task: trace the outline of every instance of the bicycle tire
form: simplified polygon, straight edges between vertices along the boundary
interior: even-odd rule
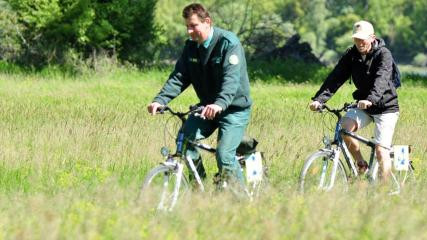
[[[177,167],[163,165],[159,165],[150,171],[145,178],[142,185],[138,200],[139,200],[139,203],[144,205],[144,207],[152,208],[156,208],[158,210],[166,210],[170,211],[174,208],[179,198],[185,193],[189,190],[189,184],[187,179],[182,173],[179,190],[175,192],[175,188],[177,183]]]
[[[416,180],[414,172],[414,168],[412,164],[412,162],[410,162],[410,163],[407,170],[403,170],[399,171],[393,166],[391,166],[391,173],[389,181],[391,186],[390,187],[390,193],[394,194],[398,194],[409,185],[414,185],[416,182]],[[376,161],[373,168],[375,169],[374,171],[374,175],[373,182],[375,182],[379,179],[378,173],[379,163]]]
[[[247,193],[249,197],[250,200],[259,199],[267,190],[269,186],[269,182],[266,176],[264,176],[262,180],[257,182],[247,183],[246,182],[247,188]]]
[[[331,151],[327,150],[319,150],[313,154],[308,157],[304,164],[300,174],[299,185],[299,192],[304,193],[318,191],[329,191],[333,188],[344,192],[348,190],[348,182],[346,173],[343,165],[341,159],[338,162],[337,170],[333,185],[331,185],[332,177],[331,175],[333,170],[333,155]]]

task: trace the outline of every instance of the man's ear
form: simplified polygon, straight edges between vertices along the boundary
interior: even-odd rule
[[[210,25],[212,25],[212,21],[210,17],[206,17],[204,20],[204,22]]]

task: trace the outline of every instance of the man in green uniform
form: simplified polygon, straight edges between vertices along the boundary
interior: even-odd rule
[[[190,140],[199,140],[208,137],[218,128],[216,160],[220,175],[222,180],[237,180],[243,184],[243,178],[241,168],[235,157],[236,150],[243,136],[249,121],[252,101],[249,92],[249,83],[245,56],[241,43],[235,34],[213,26],[211,17],[206,9],[200,4],[190,4],[183,9],[183,14],[190,39],[186,41],[182,54],[169,78],[161,90],[148,107],[148,111],[154,115],[159,107],[165,105],[181,93],[191,84],[200,100],[200,105],[206,106],[199,117],[190,116],[183,129],[186,138]],[[192,158],[201,177],[205,178],[206,174],[199,154],[196,149],[188,147],[186,154]]]

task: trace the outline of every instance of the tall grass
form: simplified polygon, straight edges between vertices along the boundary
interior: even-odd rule
[[[362,181],[354,183],[347,194],[332,193],[328,194],[299,195],[295,190],[299,172],[305,158],[321,146],[322,135],[329,132],[333,119],[308,111],[307,104],[319,86],[311,84],[282,84],[257,81],[252,85],[253,111],[248,133],[260,141],[259,149],[265,152],[271,185],[260,199],[253,202],[238,201],[225,194],[215,194],[210,186],[207,193],[195,193],[179,203],[177,210],[170,213],[157,213],[135,201],[142,180],[149,169],[162,161],[159,150],[164,144],[173,147],[173,138],[163,134],[168,115],[152,117],[146,113],[146,106],[161,87],[169,72],[161,70],[145,72],[115,70],[99,74],[75,77],[61,76],[46,77],[36,74],[0,74],[0,239],[55,239],[59,238],[74,239],[238,239],[411,239],[422,239],[427,237],[423,229],[426,222],[426,165],[427,143],[424,135],[427,131],[425,96],[427,89],[416,84],[408,83],[399,90],[401,113],[395,135],[395,143],[412,144],[414,151],[412,156],[419,184],[409,187],[400,196],[390,196]],[[170,104],[176,109],[184,110],[197,100],[190,89]],[[346,84],[329,103],[335,107],[351,99],[352,85]],[[214,156],[203,154],[210,179],[216,171]],[[178,122],[171,118],[166,128],[171,132],[176,130]],[[372,127],[360,132],[368,138],[372,133]],[[207,142],[215,143],[214,136]]]

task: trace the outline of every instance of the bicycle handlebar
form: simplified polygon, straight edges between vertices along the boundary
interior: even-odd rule
[[[182,118],[190,114],[199,114],[203,111],[204,107],[204,106],[193,105],[189,107],[189,111],[185,112],[176,112],[172,110],[169,106],[163,106],[158,108],[156,112],[162,114],[167,111],[171,113],[172,115],[177,116],[180,118]]]
[[[343,111],[347,111],[348,109],[357,108],[357,103],[344,103],[343,107],[341,108],[335,109],[331,108],[325,104],[321,105],[321,108],[320,106],[319,111],[321,111],[325,109],[330,112],[334,112],[332,113],[338,112],[338,113]]]
[[[323,112],[325,109],[329,112],[333,113],[334,114],[339,118],[341,117],[341,112],[346,111],[353,108],[357,108],[357,102],[355,103],[344,103],[343,107],[335,109],[331,108],[325,104],[322,104],[318,110],[319,112]]]

